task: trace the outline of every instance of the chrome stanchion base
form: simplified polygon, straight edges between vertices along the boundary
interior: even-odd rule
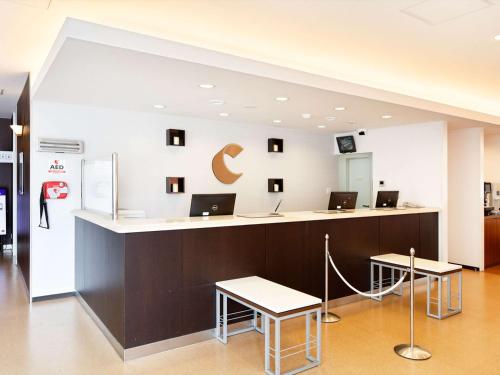
[[[431,358],[431,353],[425,349],[415,345],[414,344],[413,348],[408,344],[401,344],[394,347],[394,351],[400,356],[407,359],[416,360],[425,360]]]
[[[329,312],[325,312],[321,313],[321,321],[324,323],[334,323],[340,321],[341,319],[339,316],[333,313]],[[316,320],[316,316],[314,314],[313,319]]]

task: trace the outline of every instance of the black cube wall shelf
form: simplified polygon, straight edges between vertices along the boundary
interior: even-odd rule
[[[268,180],[268,192],[274,193],[283,192],[284,190],[284,183],[283,179],[271,178],[269,179]]]
[[[173,194],[184,193],[185,191],[185,178],[183,177],[166,177],[166,192],[169,194]]]
[[[283,139],[273,138],[269,138],[268,141],[268,152],[281,153],[283,152]]]
[[[170,146],[185,146],[185,130],[175,129],[167,129],[167,145]]]

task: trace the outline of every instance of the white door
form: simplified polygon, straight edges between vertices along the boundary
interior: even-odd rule
[[[371,166],[371,158],[368,156],[364,157],[348,158],[346,168],[346,185],[347,191],[358,192],[356,208],[368,208],[371,204],[371,191],[372,187]]]

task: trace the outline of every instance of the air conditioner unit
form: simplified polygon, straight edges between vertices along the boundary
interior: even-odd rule
[[[38,138],[37,152],[42,152],[67,153],[83,153],[83,141],[73,140],[60,139]]]

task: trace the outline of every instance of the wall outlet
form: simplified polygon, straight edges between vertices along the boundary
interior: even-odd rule
[[[11,151],[0,151],[0,163],[12,163],[13,161],[13,152]]]

